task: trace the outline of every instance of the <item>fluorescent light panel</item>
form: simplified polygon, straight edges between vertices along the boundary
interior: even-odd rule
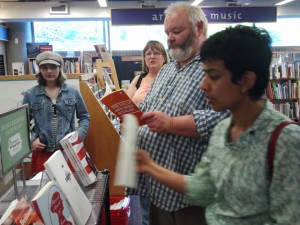
[[[195,0],[195,1],[190,4],[192,5],[198,5],[204,0]]]
[[[98,2],[101,8],[102,7],[107,7],[107,1],[105,0],[98,0]]]
[[[283,5],[293,1],[295,0],[285,0],[283,1],[282,1],[274,5]]]

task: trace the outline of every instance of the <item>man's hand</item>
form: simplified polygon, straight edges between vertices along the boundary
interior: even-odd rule
[[[141,119],[145,121],[146,124],[151,132],[162,133],[170,133],[172,129],[172,124],[173,118],[162,112],[156,111],[154,112],[147,112],[142,115]]]

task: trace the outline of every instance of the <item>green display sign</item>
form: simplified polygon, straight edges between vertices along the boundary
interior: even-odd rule
[[[30,145],[29,128],[28,105],[22,105],[22,106],[4,113],[0,114],[0,147],[1,167],[0,176],[4,176],[23,160],[24,158],[28,156],[31,151]]]

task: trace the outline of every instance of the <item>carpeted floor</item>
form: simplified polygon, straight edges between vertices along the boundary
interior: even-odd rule
[[[129,225],[142,225],[141,216],[140,214],[139,201],[137,196],[132,195],[131,197],[130,195],[130,210]]]

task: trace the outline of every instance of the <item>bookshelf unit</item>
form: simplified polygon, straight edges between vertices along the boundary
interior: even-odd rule
[[[124,187],[113,186],[117,156],[118,152],[119,144],[121,138],[110,117],[108,112],[99,101],[103,88],[103,82],[100,80],[97,81],[97,76],[92,74],[89,78],[84,77],[87,75],[82,75],[79,80],[80,84],[80,90],[90,115],[91,120],[88,132],[84,141],[84,144],[88,151],[92,159],[96,166],[99,170],[108,169],[111,175],[110,184],[110,192],[109,190],[111,196],[124,196]]]
[[[271,68],[270,73],[270,81],[268,86],[266,90],[266,96],[273,104],[274,109],[278,110],[295,121],[299,122],[300,112],[300,47],[274,47],[273,50],[273,59]]]
[[[64,61],[64,72],[67,74],[77,74],[81,73],[81,66],[80,57],[62,57]],[[36,63],[35,58],[28,58],[29,75],[32,75],[38,73],[38,67]]]

